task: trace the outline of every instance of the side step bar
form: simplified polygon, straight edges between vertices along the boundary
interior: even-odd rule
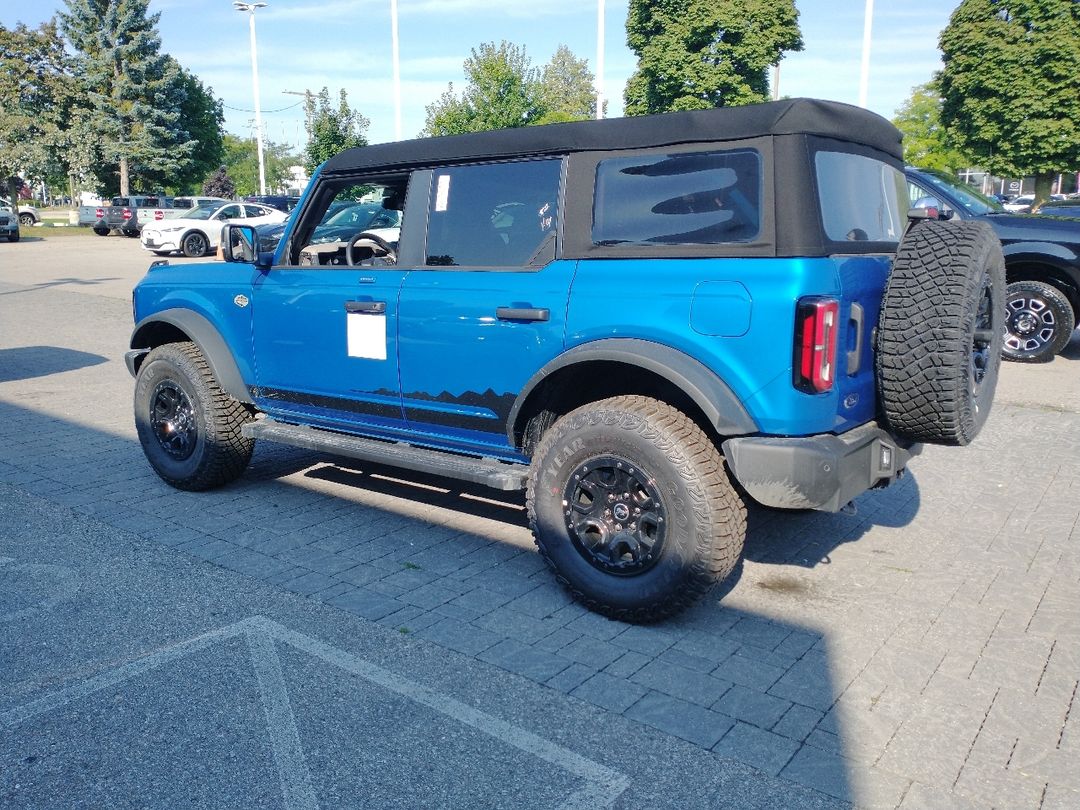
[[[242,432],[244,436],[328,453],[471,482],[506,491],[525,489],[528,472],[527,465],[502,462],[491,458],[478,458],[418,447],[406,443],[375,440],[308,427],[288,424],[265,418],[243,425]]]

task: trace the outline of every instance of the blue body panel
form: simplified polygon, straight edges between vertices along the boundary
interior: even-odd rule
[[[708,366],[731,388],[764,434],[792,436],[844,431],[875,417],[874,382],[869,333],[875,321],[889,264],[887,257],[859,258],[598,260],[580,261],[567,314],[567,348],[610,337],[631,337],[657,342],[679,350]],[[851,302],[858,299],[866,310],[862,348],[867,357],[854,376],[847,376],[844,362],[838,362],[843,379],[827,394],[811,395],[798,391],[791,385],[796,301],[803,296],[831,296],[841,298],[841,324],[848,323]],[[849,327],[839,333],[837,353],[842,360],[857,340]]]
[[[147,274],[134,288],[133,299],[137,322],[151,314],[174,308],[190,310],[203,316],[215,326],[230,349],[243,379],[249,386],[255,382],[255,370],[251,340],[251,308],[237,306],[235,299],[237,295],[251,296],[252,284],[258,273],[250,264],[208,262],[176,265],[164,264],[151,267]]]

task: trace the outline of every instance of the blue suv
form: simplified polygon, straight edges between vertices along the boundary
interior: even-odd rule
[[[240,477],[258,438],[513,489],[525,489],[529,521],[541,554],[573,596],[595,611],[627,621],[657,621],[686,607],[734,569],[743,548],[748,498],[771,507],[837,511],[866,490],[895,481],[923,442],[963,445],[974,439],[990,410],[1001,353],[1004,279],[1000,244],[984,223],[909,218],[899,132],[883,118],[846,104],[800,99],[753,106],[564,124],[377,145],[342,152],[318,169],[274,253],[261,252],[254,228],[230,224],[222,237],[225,264],[154,264],[133,292],[136,322],[127,359],[135,384],[135,421],[146,456],[161,478],[181,489],[202,490]],[[401,213],[394,227],[314,238],[329,208],[361,202]]]

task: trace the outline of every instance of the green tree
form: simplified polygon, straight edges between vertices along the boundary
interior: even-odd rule
[[[768,70],[782,59],[785,52],[800,51],[803,47],[794,0],[629,0],[626,42],[638,57],[638,67],[629,79],[624,93],[626,114],[633,115],[740,105],[766,101],[769,97]]]
[[[18,185],[12,181],[19,174],[38,180],[62,171],[65,145],[65,121],[74,106],[76,94],[69,72],[69,61],[54,20],[32,30],[20,23],[10,30],[0,25],[0,178],[4,179],[4,195],[13,200],[17,199]]]
[[[979,165],[1000,176],[1036,175],[1036,203],[1047,200],[1055,174],[1080,169],[1080,4],[1074,0],[962,0],[939,38],[944,67],[938,79],[943,100],[941,117],[957,147],[974,158]]]
[[[543,112],[537,123],[551,123],[561,121],[586,120],[596,117],[596,94],[593,74],[589,69],[587,59],[578,59],[566,45],[560,45],[551,59],[542,69],[539,88],[540,102]]]
[[[959,151],[952,147],[947,131],[941,121],[942,100],[933,81],[914,87],[911,95],[898,109],[892,122],[903,134],[904,158],[907,163],[920,167],[950,172],[955,172],[970,163]]]
[[[222,164],[225,156],[223,123],[224,119],[222,103],[195,75],[177,63],[178,85],[181,95],[179,102],[180,118],[186,131],[185,135],[194,145],[187,165],[167,175],[160,175],[157,184],[178,194],[196,186],[212,171]]]
[[[224,165],[235,184],[235,193],[240,196],[259,194],[257,144],[253,138],[243,138],[230,134],[225,134],[223,142]],[[278,189],[286,186],[290,179],[289,167],[303,163],[303,158],[293,154],[287,145],[264,142],[264,168],[268,189]]]
[[[182,75],[176,62],[161,52],[157,26],[161,13],[147,15],[148,0],[66,0],[68,11],[60,14],[61,28],[75,51],[77,76],[90,102],[90,122],[104,165],[99,177],[111,185],[114,168],[120,194],[129,194],[132,178],[148,182],[185,171],[198,144],[190,137],[181,119],[184,92]]]
[[[341,89],[336,107],[332,104],[328,90],[325,86],[317,96],[307,94],[305,102],[308,141],[305,151],[305,166],[310,175],[324,161],[348,148],[366,146],[368,142],[366,135],[370,121],[358,111],[351,108],[347,100],[346,90]]]
[[[463,65],[467,83],[461,96],[455,95],[452,83],[438,100],[426,107],[426,121],[421,136],[447,135],[524,126],[537,121],[545,112],[541,89],[540,77],[523,48],[504,41],[497,46],[492,41],[473,49]]]

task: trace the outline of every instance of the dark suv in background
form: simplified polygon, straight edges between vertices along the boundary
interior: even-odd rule
[[[940,218],[988,223],[1002,243],[1007,277],[1006,305],[1008,313],[1006,324],[1007,333],[1003,350],[1005,359],[1022,362],[1048,362],[1069,343],[1080,313],[1080,217],[1080,208],[1073,209],[1073,216],[1048,216],[1007,212],[998,202],[940,172],[908,167],[906,171],[911,203],[915,208],[936,208]],[[1053,209],[1055,214],[1063,213],[1062,209]]]
[[[287,213],[291,212],[295,208],[301,197],[288,195],[251,195],[243,197],[243,201],[258,203],[272,207]]]

